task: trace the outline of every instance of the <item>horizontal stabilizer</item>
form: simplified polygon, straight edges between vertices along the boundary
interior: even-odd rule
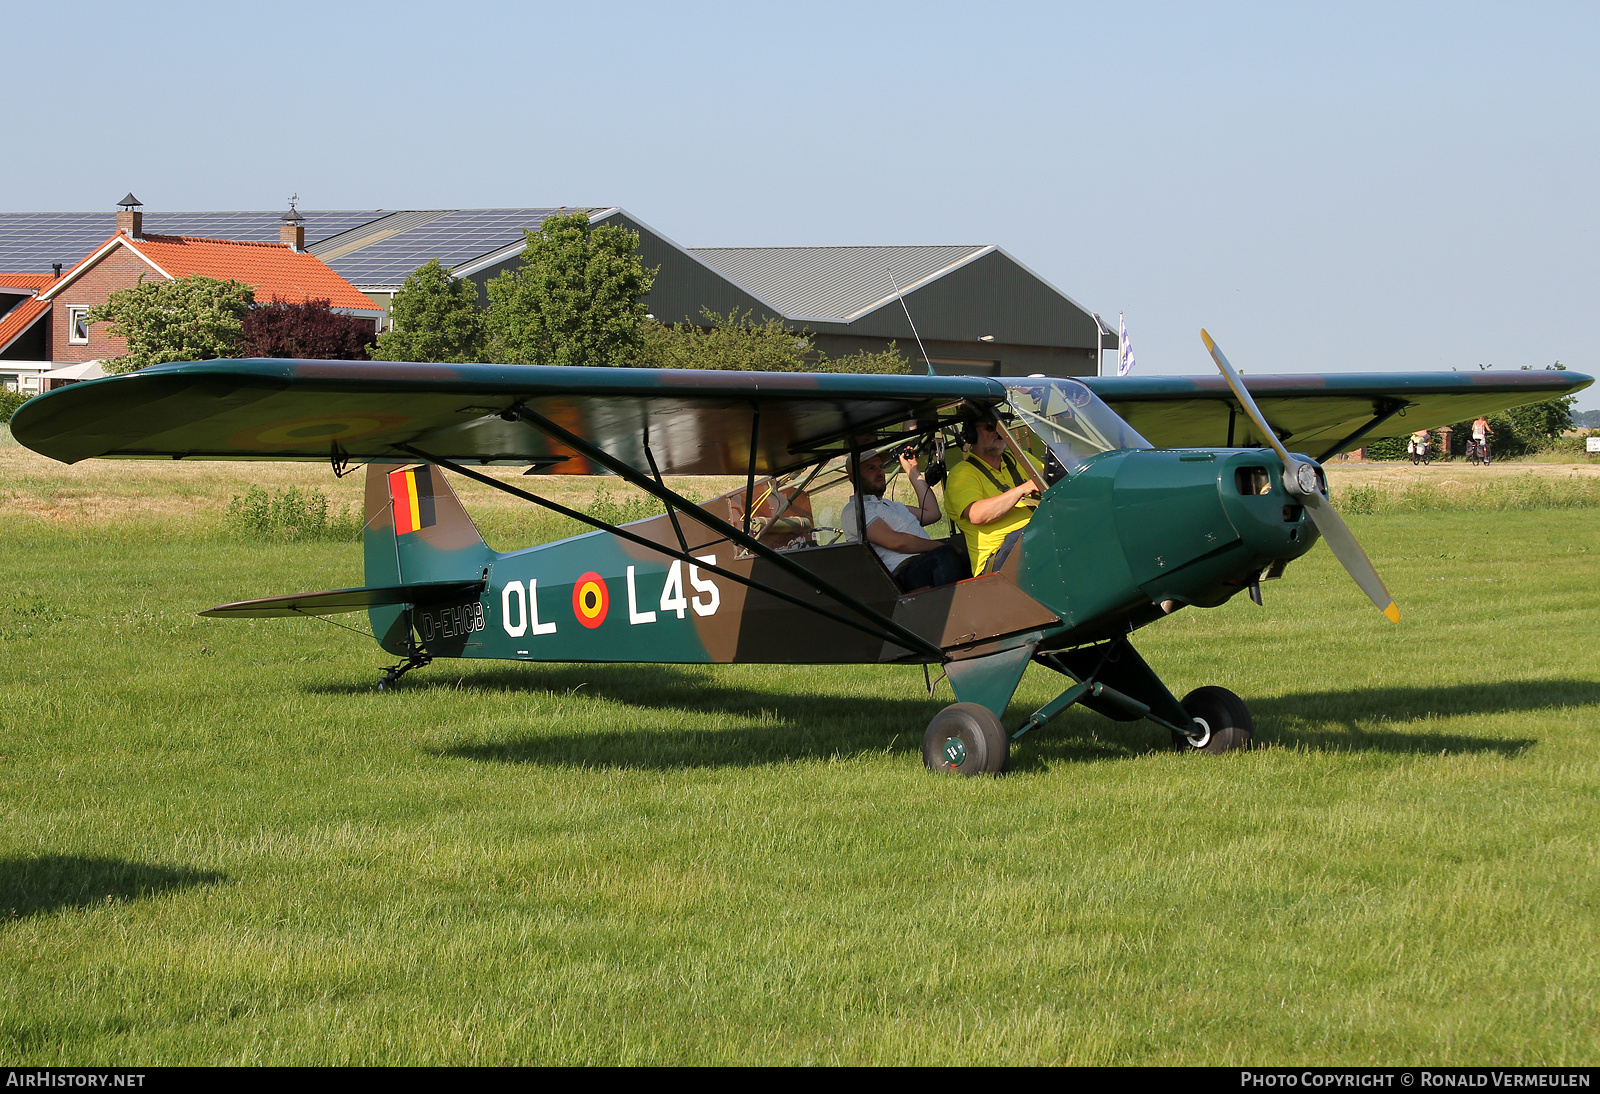
[[[480,579],[468,581],[430,581],[388,586],[344,589],[266,598],[223,604],[197,614],[211,618],[266,618],[342,614],[380,606],[429,604],[475,598],[483,590],[484,582]]]

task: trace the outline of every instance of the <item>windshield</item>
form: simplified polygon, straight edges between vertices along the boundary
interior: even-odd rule
[[[1063,474],[1069,474],[1089,458],[1103,452],[1121,449],[1148,449],[1153,447],[1079,381],[1061,377],[1007,378],[1000,381],[1008,389],[1008,402],[1018,419],[1048,451],[1047,476],[1051,481]],[[1049,466],[1050,462],[1059,464],[1059,470]]]

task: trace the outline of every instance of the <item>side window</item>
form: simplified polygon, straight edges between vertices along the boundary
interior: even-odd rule
[[[90,309],[90,307],[68,307],[69,343],[78,345],[87,344],[89,337],[89,328],[84,318]]]

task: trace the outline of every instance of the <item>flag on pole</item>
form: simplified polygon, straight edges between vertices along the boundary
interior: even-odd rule
[[[1118,376],[1126,376],[1136,364],[1122,314],[1119,313],[1119,353]]]

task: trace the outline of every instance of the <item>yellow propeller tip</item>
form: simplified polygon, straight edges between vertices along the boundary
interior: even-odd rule
[[[1203,327],[1201,333],[1203,341],[1209,351],[1215,349],[1215,343],[1207,331]]]
[[[1400,620],[1400,613],[1396,604],[1392,600],[1387,607],[1383,609],[1383,613],[1391,622],[1398,623]]]

